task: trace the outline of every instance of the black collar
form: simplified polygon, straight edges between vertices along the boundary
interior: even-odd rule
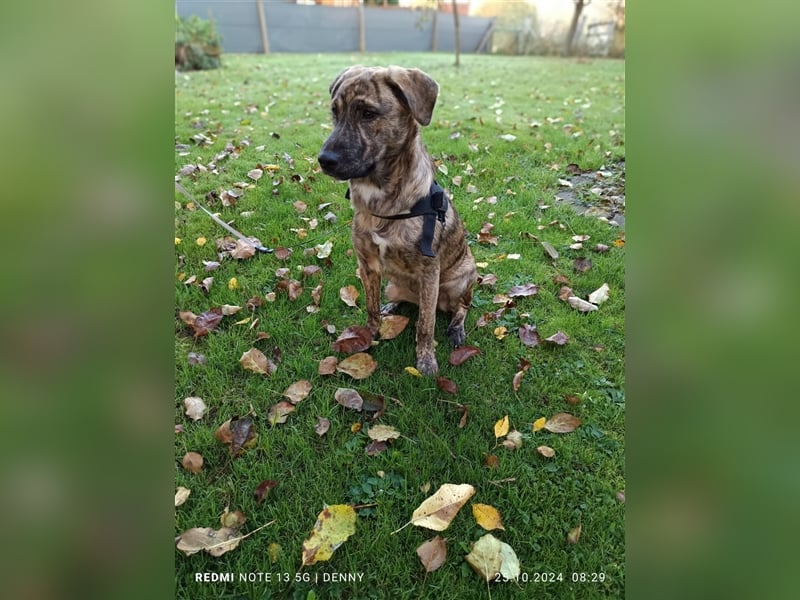
[[[444,226],[448,202],[443,188],[434,180],[427,195],[419,199],[412,207],[408,213],[384,216],[380,215],[372,215],[379,218],[390,220],[399,220],[422,216],[423,220],[422,234],[420,240],[420,251],[425,256],[436,257],[432,247],[436,221],[441,222]],[[349,187],[345,197],[350,198]]]

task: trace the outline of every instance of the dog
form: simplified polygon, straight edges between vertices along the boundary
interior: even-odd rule
[[[381,278],[387,279],[386,298],[393,305],[406,301],[420,306],[416,327],[416,369],[423,374],[430,375],[439,372],[434,347],[434,333],[437,308],[452,315],[446,334],[454,348],[465,343],[465,319],[472,300],[473,288],[477,275],[475,261],[468,247],[465,228],[455,208],[435,179],[435,166],[420,138],[420,127],[430,124],[440,85],[422,70],[397,67],[371,67],[353,66],[342,71],[330,85],[333,130],[322,146],[317,159],[322,171],[336,179],[349,181],[348,195],[354,211],[351,236],[357,258],[359,275],[365,292],[368,329],[377,337],[381,318]]]

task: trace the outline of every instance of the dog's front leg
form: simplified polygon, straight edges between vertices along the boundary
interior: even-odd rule
[[[381,309],[380,305],[381,295],[381,277],[377,261],[372,261],[358,254],[359,274],[364,290],[366,300],[367,320],[367,326],[373,335],[373,337],[377,337],[380,327],[380,315]]]
[[[438,265],[425,273],[421,281],[419,299],[419,312],[416,331],[416,342],[417,370],[426,375],[432,375],[439,371],[434,349],[434,335],[439,286],[439,269]]]

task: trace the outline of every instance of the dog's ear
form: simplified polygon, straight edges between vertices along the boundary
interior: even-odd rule
[[[364,67],[360,65],[355,65],[345,69],[334,79],[329,88],[331,98],[335,97],[336,93],[345,80],[363,71]]]
[[[428,125],[431,120],[439,89],[438,83],[421,70],[413,68],[409,69],[393,66],[389,66],[388,71],[389,81],[400,94],[417,122],[424,126]]]

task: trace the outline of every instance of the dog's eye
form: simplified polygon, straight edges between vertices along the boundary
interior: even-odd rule
[[[379,114],[375,111],[367,108],[363,108],[361,112],[361,117],[365,120],[370,120],[376,118]]]

